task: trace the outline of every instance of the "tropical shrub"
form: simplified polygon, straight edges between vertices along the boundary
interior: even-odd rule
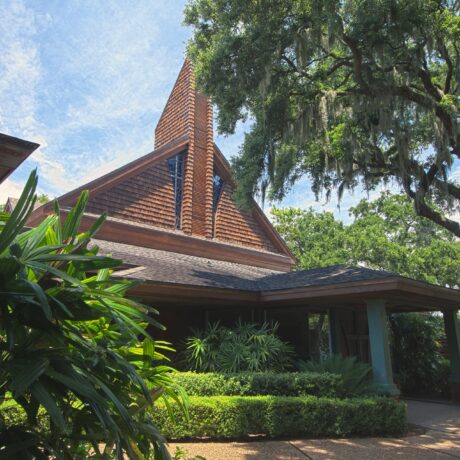
[[[337,354],[328,357],[322,361],[318,362],[314,361],[298,362],[299,370],[310,372],[324,373],[329,373],[341,376],[341,384],[340,389],[342,393],[338,396],[360,395],[372,392],[372,384],[370,378],[372,368],[369,364],[357,361],[355,356],[344,357]]]
[[[392,353],[396,376],[403,393],[408,395],[421,396],[449,396],[449,386],[448,379],[450,371],[450,363],[439,353],[440,347],[439,340],[443,335],[443,321],[441,316],[430,315],[415,313],[394,314],[390,318],[392,334]]]
[[[401,435],[406,430],[406,406],[404,402],[382,397],[346,399],[319,398],[314,396],[294,397],[260,396],[220,396],[208,397],[190,397],[189,419],[173,404],[170,408],[175,415],[172,419],[168,414],[168,408],[161,403],[156,404],[155,421],[164,435],[171,439],[201,438],[206,437],[221,439],[238,439],[254,434],[263,434],[273,438],[281,436],[341,437],[352,436]]]
[[[173,380],[191,396],[216,396],[220,395],[231,396],[257,396],[261,395],[294,396],[312,395],[319,396],[336,397],[345,393],[342,387],[342,381],[339,375],[324,373],[305,372],[275,373],[271,372],[259,373],[241,373],[231,374],[183,372],[177,372],[172,375]]]
[[[125,297],[126,293],[136,282],[111,279],[111,271],[121,261],[97,255],[97,248],[88,248],[90,240],[103,223],[106,216],[101,216],[88,231],[78,230],[89,194],[83,192],[75,207],[61,220],[59,205],[55,204],[55,212],[35,228],[28,230],[24,228],[36,200],[37,177],[35,171],[30,177],[13,213],[0,216],[0,459],[87,458],[89,447],[103,458],[132,459],[169,458],[164,441],[152,419],[151,410],[155,399],[168,395],[177,401],[176,410],[183,408],[182,400],[169,376],[170,368],[156,365],[164,356],[167,345],[155,341],[145,329],[146,325],[161,327],[152,317],[154,310]]]
[[[294,350],[292,346],[282,341],[276,334],[278,327],[277,323],[265,323],[261,325],[239,322],[232,328],[223,326],[218,322],[207,324],[204,329],[192,330],[192,335],[186,339],[184,354],[184,369],[202,372],[241,372],[248,371],[252,372],[275,371],[280,372],[290,368],[293,364]]]
[[[177,445],[172,459],[173,460],[205,460],[207,459],[201,456],[194,456],[193,458],[189,457],[187,450],[184,449],[178,446]]]

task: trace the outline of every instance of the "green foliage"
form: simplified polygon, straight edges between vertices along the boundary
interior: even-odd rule
[[[90,240],[103,223],[105,216],[100,217],[87,232],[78,230],[88,198],[88,192],[82,193],[75,207],[61,220],[59,205],[55,203],[55,212],[30,231],[23,228],[36,202],[37,175],[33,172],[12,214],[0,216],[0,422],[0,459],[54,458],[73,459],[89,448],[97,452],[104,446],[99,458],[136,459],[153,458],[169,458],[164,441],[147,410],[157,398],[169,395],[178,403],[177,409],[184,407],[169,375],[171,368],[157,363],[165,358],[163,352],[170,348],[160,342],[155,342],[145,326],[162,327],[152,318],[156,310],[124,297],[135,282],[111,279],[111,270],[121,263],[110,257],[97,255],[97,248],[87,248]]]
[[[311,208],[305,211],[294,208],[273,208],[271,211],[277,231],[281,234],[296,258],[299,268],[305,269],[323,267],[347,262],[350,257],[348,249],[344,243],[345,226],[342,222],[335,220],[333,214],[329,212],[315,213]]]
[[[450,366],[449,361],[442,357],[439,352],[440,346],[438,341],[443,335],[443,321],[440,316],[426,315],[416,313],[396,314],[389,317],[392,331],[393,361],[402,392],[407,395],[418,396],[449,396],[449,388],[448,379],[450,372]]]
[[[48,195],[42,193],[37,196],[37,203],[41,205],[44,204],[48,203],[50,200],[50,199]]]
[[[299,367],[302,371],[340,375],[341,379],[340,391],[343,392],[338,396],[345,396],[367,394],[372,392],[372,386],[370,376],[372,368],[369,364],[357,361],[356,356],[343,357],[340,355],[333,355],[319,362],[312,361],[300,362]]]
[[[191,0],[185,10],[185,22],[193,27],[194,33],[187,49],[195,63],[198,84],[217,106],[219,132],[233,133],[237,121],[251,117],[254,122],[233,165],[238,185],[236,195],[240,202],[248,204],[250,195],[268,190],[272,198],[281,199],[291,185],[304,175],[310,178],[315,194],[337,190],[340,197],[345,189],[361,184],[368,190],[381,183],[396,182],[413,203],[418,214],[425,216],[460,237],[460,224],[439,210],[429,199],[438,200],[443,209],[458,209],[460,202],[460,186],[448,173],[460,155],[460,50],[460,3],[455,0],[353,0],[335,1],[313,0],[246,1],[242,0]]]
[[[374,201],[362,200],[350,212],[354,219],[353,224],[347,225],[335,220],[331,212],[315,213],[312,209],[304,211],[292,208],[272,210],[275,227],[285,240],[298,261],[298,268],[306,269],[338,263],[361,265],[376,269],[382,269],[427,282],[453,287],[460,284],[460,242],[448,232],[427,219],[418,216],[405,196],[384,193]]]
[[[249,397],[227,396],[217,396],[213,397],[190,397],[189,420],[173,404],[174,421],[169,417],[165,407],[158,403],[155,420],[162,432],[170,439],[180,439],[208,437],[222,439],[238,439],[253,434],[264,434],[270,437],[289,436],[334,437],[353,436],[400,435],[406,430],[406,408],[405,403],[386,398],[333,399],[310,396],[296,397],[257,396]]]
[[[232,328],[224,327],[218,322],[208,324],[205,329],[192,331],[192,335],[186,339],[185,358],[185,369],[201,372],[240,372],[283,371],[292,366],[294,354],[293,348],[279,338],[276,334],[278,325],[274,323],[265,323],[261,325],[239,322]]]
[[[300,396],[309,395],[333,397],[344,396],[350,396],[342,386],[341,376],[325,372],[318,373],[312,372],[304,372],[274,373],[270,372],[260,373],[244,373],[232,374],[179,372],[173,374],[173,380],[191,396],[259,396],[263,395],[286,396]]]
[[[188,456],[188,452],[184,449],[178,446],[177,445],[172,459],[173,460],[206,460],[204,457],[200,456],[195,456],[192,458]]]
[[[351,212],[355,219],[354,223],[348,228],[348,243],[350,252],[354,254],[356,261],[375,268],[384,269],[427,282],[454,287],[460,283],[460,242],[448,232],[427,219],[419,217],[414,211],[405,197],[400,195],[391,195],[387,193],[372,202],[362,200]]]

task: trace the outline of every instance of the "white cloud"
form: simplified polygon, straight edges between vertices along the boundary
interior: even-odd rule
[[[0,62],[0,111],[0,130],[15,135],[22,135],[32,140],[38,133],[39,127],[36,117],[37,104],[36,89],[41,77],[41,67],[38,47],[33,38],[36,31],[36,21],[33,12],[25,6],[21,0],[14,0],[10,2],[1,2],[0,7],[0,46],[2,53],[2,58]]]
[[[8,197],[12,197],[16,198],[20,196],[23,188],[23,184],[15,182],[8,178],[0,185],[0,204],[5,204],[8,198]]]
[[[44,191],[51,195],[58,195],[150,151],[153,146],[153,130],[182,62],[184,49],[183,42],[188,33],[180,26],[182,2],[172,4],[166,0],[140,0],[129,7],[124,1],[82,3],[74,1],[58,4],[37,2],[32,6],[20,0],[14,0],[0,4],[0,44],[2,51],[0,66],[0,130],[41,144],[40,148],[10,177],[13,183],[25,182],[28,170],[37,166]]]

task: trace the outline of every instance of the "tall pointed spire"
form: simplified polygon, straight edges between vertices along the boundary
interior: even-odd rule
[[[187,58],[184,63],[155,130],[155,149],[160,147],[183,136],[188,136],[188,145],[183,190],[182,217],[181,228],[185,233],[212,238],[212,200],[213,192],[212,188],[214,147],[213,138],[213,118],[212,107],[208,98],[196,90],[195,81],[192,62]]]

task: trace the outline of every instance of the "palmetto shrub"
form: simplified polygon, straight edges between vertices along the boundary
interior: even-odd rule
[[[164,343],[156,342],[145,330],[146,325],[161,327],[152,317],[154,310],[125,297],[126,292],[135,282],[111,278],[111,271],[120,261],[97,255],[97,249],[88,247],[91,238],[105,220],[102,215],[87,232],[78,230],[89,194],[83,192],[75,207],[61,220],[59,206],[55,204],[55,212],[34,229],[25,230],[24,226],[34,206],[37,177],[33,172],[13,213],[0,215],[0,459],[66,459],[87,458],[90,447],[101,458],[159,459],[169,458],[164,441],[152,420],[153,400],[168,395],[182,405],[181,398],[169,376],[170,368],[156,363],[165,359],[163,352],[168,348]]]
[[[280,339],[276,333],[278,324],[265,322],[261,325],[239,321],[233,328],[223,326],[218,322],[210,323],[203,329],[193,330],[191,336],[186,339],[184,352],[185,356],[184,365],[185,369],[201,372],[242,372],[283,371],[292,367],[293,359],[295,355],[293,347]]]
[[[355,356],[343,357],[340,355],[334,354],[321,361],[313,361],[299,362],[298,366],[301,371],[306,372],[325,373],[339,375],[341,379],[341,383],[339,387],[342,393],[338,396],[345,396],[360,395],[373,392],[372,382],[370,378],[372,369],[369,364],[358,361]]]

